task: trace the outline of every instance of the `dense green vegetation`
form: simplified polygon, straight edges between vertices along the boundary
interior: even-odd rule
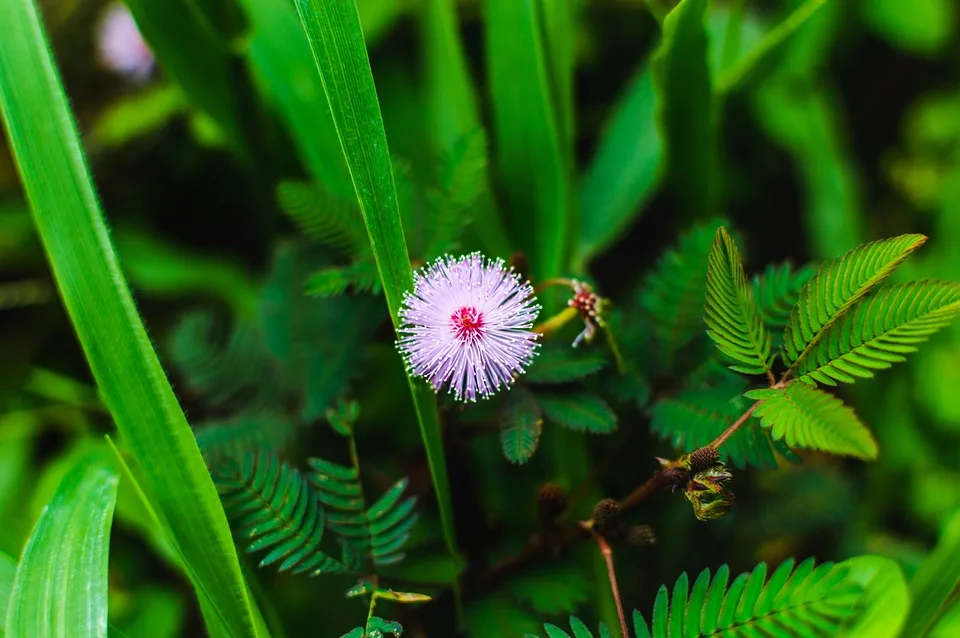
[[[0,346],[0,636],[511,636],[583,637],[814,636],[944,638],[960,634],[960,321],[960,207],[960,106],[956,3],[945,0],[633,0],[128,0],[124,3],[3,0],[0,20]]]

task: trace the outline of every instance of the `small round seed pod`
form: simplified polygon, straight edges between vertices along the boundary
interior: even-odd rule
[[[598,502],[594,508],[593,517],[593,529],[601,533],[612,531],[619,527],[620,521],[620,512],[619,503],[615,500],[611,498],[605,498]]]
[[[566,490],[560,485],[553,483],[547,483],[542,486],[538,493],[538,510],[541,521],[545,523],[553,521],[564,512],[568,503],[568,498]]]
[[[715,465],[719,462],[719,452],[714,448],[707,446],[698,449],[690,454],[689,458],[692,473],[697,473],[707,469]]]
[[[644,546],[656,544],[656,537],[652,527],[645,525],[636,525],[629,528],[627,532],[627,542],[636,546]]]

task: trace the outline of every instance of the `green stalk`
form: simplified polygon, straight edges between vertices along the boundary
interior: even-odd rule
[[[343,0],[297,0],[297,9],[315,60],[368,233],[392,321],[397,328],[403,294],[413,289],[413,277],[401,222],[392,165],[374,80],[355,2]],[[425,384],[408,379],[438,503],[445,542],[451,555],[457,555],[451,498],[438,411],[433,393]]]
[[[6,0],[0,4],[0,105],[8,138],[57,286],[85,353],[103,400],[140,467],[154,503],[169,523],[173,539],[191,569],[193,586],[211,602],[206,617],[209,627],[221,624],[234,636],[256,636],[253,608],[247,594],[226,517],[193,435],[148,338],[123,275],[102,216],[75,126],[34,0]]]

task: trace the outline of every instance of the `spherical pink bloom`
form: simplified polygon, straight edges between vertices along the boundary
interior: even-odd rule
[[[106,11],[99,24],[97,38],[99,60],[106,68],[136,80],[143,80],[149,75],[154,66],[155,56],[144,40],[129,10],[123,4],[113,4]]]
[[[503,260],[491,261],[476,252],[456,259],[448,256],[437,260],[414,274],[414,291],[406,294],[400,311],[401,325],[398,346],[411,375],[426,378],[437,392],[446,386],[457,400],[470,401],[487,397],[502,387],[510,387],[516,375],[522,373],[536,353],[538,334],[531,329],[540,309],[529,283],[522,283],[515,271],[506,269]]]

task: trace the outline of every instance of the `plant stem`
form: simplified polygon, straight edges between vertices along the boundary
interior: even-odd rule
[[[551,332],[558,330],[575,318],[579,316],[579,311],[575,308],[571,307],[567,307],[562,311],[533,328],[534,332],[545,335]]]
[[[613,559],[613,552],[611,547],[603,536],[592,531],[588,523],[584,521],[580,522],[581,527],[591,532],[605,561],[611,589],[616,605],[622,634],[623,638],[630,638],[629,631],[619,591]]]
[[[763,401],[757,401],[749,408],[732,424],[712,442],[707,446],[716,450],[732,436],[750,417]]]

